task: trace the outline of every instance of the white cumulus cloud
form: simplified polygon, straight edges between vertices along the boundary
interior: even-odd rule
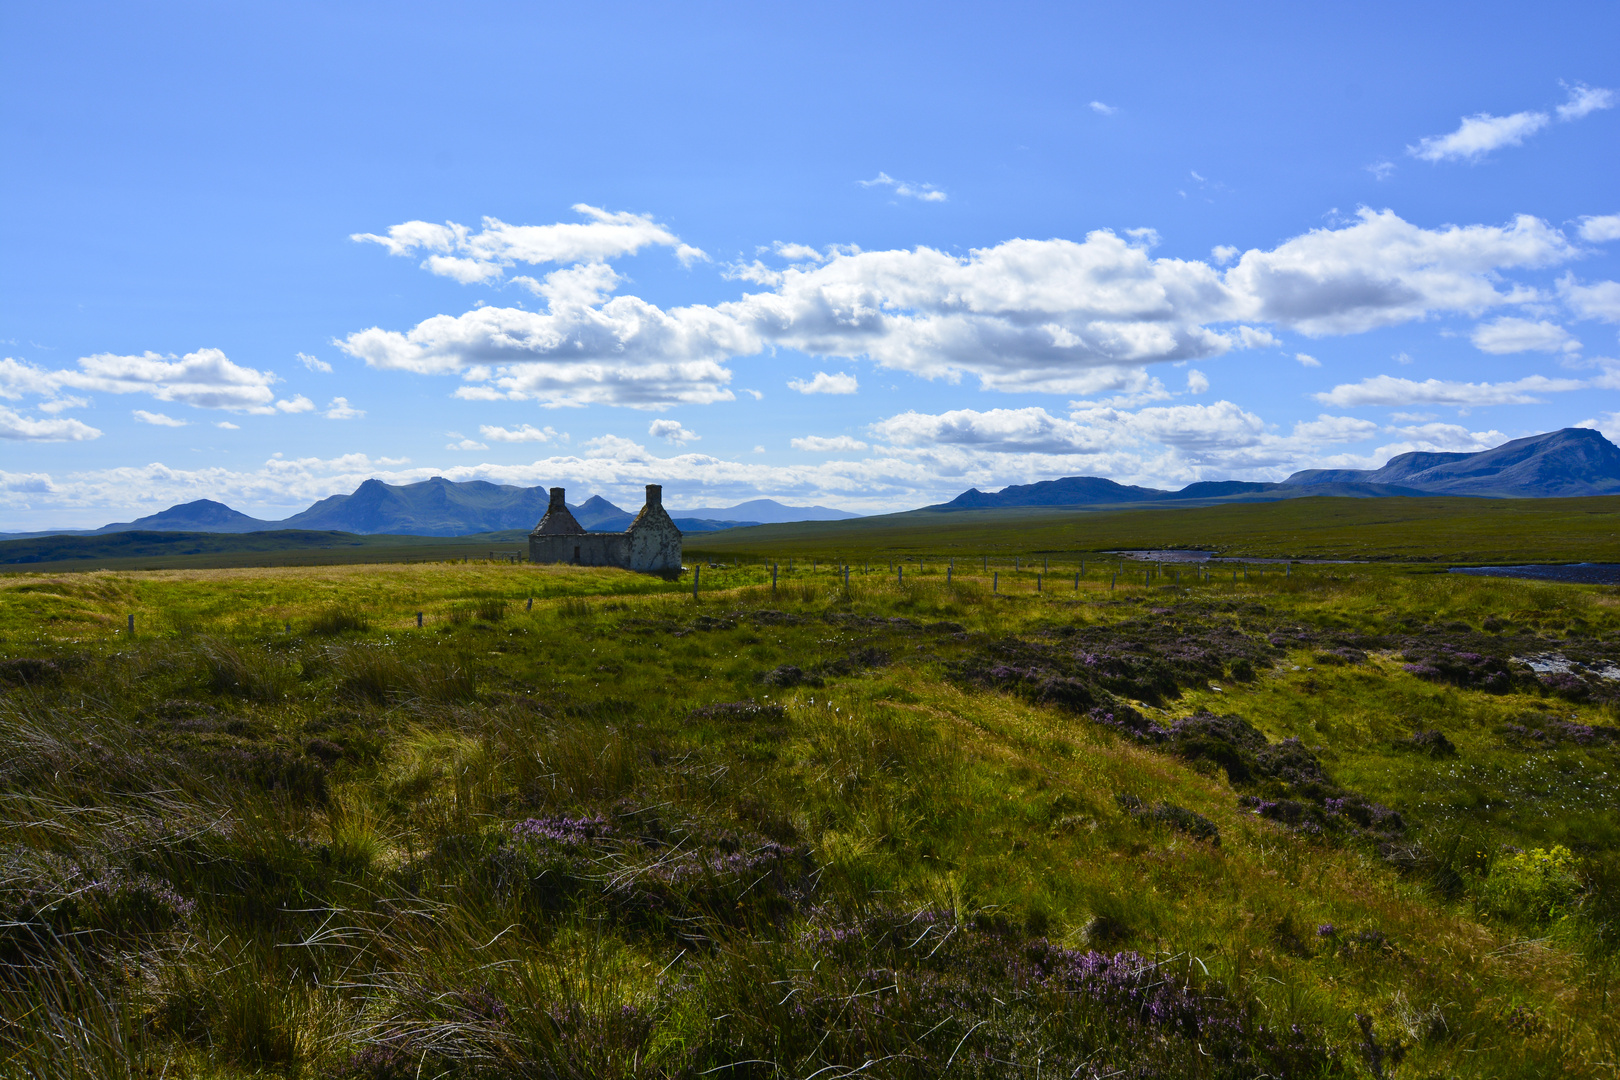
[[[1457,130],[1445,135],[1424,137],[1416,146],[1407,147],[1408,153],[1421,159],[1433,162],[1452,160],[1476,162],[1491,152],[1504,147],[1521,145],[1525,139],[1544,128],[1554,120],[1569,122],[1581,119],[1596,111],[1613,107],[1617,96],[1610,90],[1577,85],[1569,88],[1567,100],[1555,108],[1552,114],[1538,110],[1527,110],[1504,116],[1481,113],[1463,118]]]
[[[1304,367],[1313,368],[1317,368],[1321,367],[1321,362],[1316,358],[1308,354],[1302,353],[1295,353],[1294,359]]]
[[[802,394],[821,394],[842,395],[855,394],[858,390],[858,382],[855,376],[842,372],[830,374],[819,370],[811,380],[797,379],[789,380],[787,384],[790,388]]]
[[[133,410],[132,414],[136,420],[142,423],[156,426],[177,427],[188,426],[186,421],[173,418],[161,413],[156,413],[144,410]]]
[[[0,470],[0,493],[13,494],[49,494],[56,490],[55,486],[49,474],[39,473],[14,473]]]
[[[1040,406],[1019,409],[955,410],[939,414],[928,414],[911,411],[887,418],[872,425],[872,433],[898,447],[925,447],[950,446],[989,449],[999,452],[1059,454],[1094,453],[1107,447],[1107,435],[1070,420],[1053,416]]]
[[[1226,476],[1235,471],[1265,470],[1277,479],[1323,446],[1364,440],[1379,430],[1378,424],[1355,418],[1324,415],[1295,425],[1290,434],[1277,433],[1258,416],[1227,400],[1210,404],[1144,408],[1135,412],[1107,407],[1079,408],[1064,419],[1039,408],[953,411],[941,414],[903,413],[874,424],[871,431],[891,444],[882,450],[945,472],[970,469],[978,464],[1044,480],[1056,475],[1098,474],[1161,485],[1204,478],[1206,468]]]
[[[89,404],[88,399],[72,395],[61,395],[54,398],[39,402],[37,406],[40,410],[54,415],[72,408],[80,408]]]
[[[1579,220],[1578,233],[1582,239],[1594,243],[1608,242],[1620,239],[1620,213],[1609,215],[1592,215],[1584,216]]]
[[[1534,321],[1515,317],[1504,316],[1475,327],[1471,335],[1472,344],[1483,351],[1497,355],[1530,351],[1574,353],[1580,350],[1581,344],[1562,327],[1545,320]]]
[[[1480,316],[1499,306],[1538,300],[1537,288],[1510,280],[1508,271],[1554,266],[1582,254],[1564,233],[1526,214],[1507,224],[1422,228],[1386,210],[1363,209],[1347,225],[1312,230],[1270,249],[1226,254],[1234,264],[1224,271],[1204,261],[1152,257],[1150,231],[1089,233],[1083,241],[1018,239],[959,255],[925,248],[883,251],[828,247],[814,259],[784,243],[778,249],[802,261],[751,280],[764,287],[726,302],[665,309],[633,296],[613,295],[623,279],[600,262],[562,268],[531,284],[548,301],[545,313],[492,306],[431,318],[404,332],[376,327],[349,335],[339,346],[374,367],[426,374],[461,374],[459,397],[470,400],[535,401],[547,406],[607,404],[653,409],[734,399],[727,361],[778,346],[829,359],[862,360],[924,378],[954,381],[971,374],[985,390],[1092,395],[1099,384],[1154,363],[1209,359],[1235,350],[1280,347],[1272,326],[1314,336],[1355,334],[1442,315]]]
[[[1093,111],[1106,116],[1115,115],[1118,111],[1118,107],[1109,105],[1097,100],[1093,100],[1088,105]]]
[[[147,352],[139,356],[104,353],[78,359],[78,368],[50,372],[48,376],[55,384],[82,390],[116,394],[144,393],[160,401],[231,411],[269,413],[287,406],[275,404],[271,385],[278,380],[272,372],[261,371],[232,362],[220,349],[204,348],[178,358]]]
[[[681,446],[690,441],[698,440],[702,437],[683,427],[680,422],[670,419],[659,419],[654,421],[649,425],[648,432],[649,436],[662,439],[676,446]]]
[[[0,439],[19,441],[86,441],[99,438],[102,432],[75,419],[65,419],[61,418],[37,420],[24,416],[7,407],[0,406]]]
[[[479,430],[483,438],[493,441],[513,443],[534,442],[545,443],[554,441],[559,437],[557,432],[551,425],[541,429],[524,423],[521,427],[513,429],[498,426],[482,425]]]
[[[1567,122],[1581,119],[1596,111],[1614,107],[1617,100],[1615,92],[1609,89],[1590,87],[1578,84],[1570,89],[1567,101],[1556,108],[1558,119]]]
[[[1559,292],[1567,307],[1579,318],[1594,319],[1612,323],[1620,321],[1620,282],[1605,281],[1585,286],[1579,284],[1572,275],[1565,275],[1558,283]]]
[[[831,437],[811,436],[790,439],[790,444],[793,449],[816,453],[844,453],[868,450],[867,442],[841,435]],[[756,452],[763,452],[764,447],[757,447]]]
[[[732,375],[720,362],[728,356],[758,352],[759,337],[717,310],[701,306],[664,311],[635,297],[615,297],[599,307],[564,307],[545,313],[494,307],[479,308],[459,316],[437,316],[404,333],[374,328],[351,335],[341,343],[343,349],[374,367],[427,374],[492,370],[456,394],[471,400],[537,401],[548,406],[606,404],[656,409],[673,403],[704,404],[735,398],[726,386]]]
[[[308,369],[316,372],[330,374],[334,370],[330,364],[312,355],[299,352],[296,357]]]
[[[891,188],[896,194],[906,197],[928,202],[945,202],[948,195],[931,184],[910,182],[897,180],[880,171],[875,179],[858,181],[861,186],[866,187],[880,186]]]
[[[1538,111],[1524,111],[1505,116],[1495,116],[1483,113],[1463,118],[1457,130],[1445,135],[1424,137],[1416,146],[1408,146],[1408,153],[1421,159],[1433,162],[1452,160],[1477,161],[1490,152],[1505,146],[1518,146],[1529,136],[1545,127],[1552,120],[1547,113]]]
[[[0,359],[0,396],[15,401],[26,395],[52,395],[56,393],[59,385],[53,378],[53,373],[10,357]]]
[[[1225,277],[1239,308],[1249,317],[1279,323],[1313,336],[1358,333],[1441,314],[1478,313],[1498,305],[1533,299],[1536,291],[1524,286],[1498,287],[1500,270],[1551,266],[1575,257],[1579,251],[1558,231],[1539,219],[1521,214],[1509,226],[1447,226],[1429,230],[1410,224],[1391,212],[1361,209],[1354,224],[1338,229],[1314,229],[1267,252],[1252,250]]]
[[[627,212],[612,212],[579,202],[572,208],[588,220],[539,226],[511,225],[492,217],[484,218],[480,231],[451,221],[442,225],[416,220],[389,227],[387,234],[355,233],[351,240],[380,244],[395,256],[429,253],[422,266],[430,272],[469,284],[498,279],[515,264],[599,262],[636,253],[645,247],[669,246],[684,263],[708,258],[701,250],[682,243],[677,235],[648,216]]]
[[[1188,371],[1187,382],[1188,391],[1195,395],[1202,394],[1209,389],[1210,383],[1207,376],[1195,369]]]
[[[325,418],[333,420],[346,420],[359,418],[366,415],[365,411],[353,408],[345,397],[335,397],[329,403],[323,414]]]
[[[1541,394],[1572,391],[1586,386],[1582,380],[1552,379],[1538,375],[1504,383],[1470,383],[1429,379],[1421,382],[1381,374],[1354,384],[1342,384],[1329,391],[1312,395],[1321,403],[1339,407],[1380,406],[1443,405],[1466,407],[1512,404],[1527,404],[1541,401]]]

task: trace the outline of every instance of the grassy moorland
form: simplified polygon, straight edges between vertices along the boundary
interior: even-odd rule
[[[810,522],[756,527],[688,537],[688,547],[719,555],[757,555],[856,560],[863,556],[975,559],[983,555],[1010,559],[1014,554],[1064,556],[1118,549],[1209,548],[1228,556],[1466,563],[1613,561],[1620,557],[1620,497],[1557,499],[1392,498],[1366,499],[1320,497],[1196,508],[1082,510],[1059,508],[944,512],[922,511],[837,522]]]
[[[1612,999],[1620,966],[1620,735],[1609,665],[1620,662],[1620,599],[1613,590],[1339,565],[1239,578],[1109,578],[1035,592],[1033,574],[968,575],[784,571],[774,592],[760,566],[703,570],[704,589],[616,572],[477,563],[0,577],[0,1076],[594,1077],[1079,1076],[1612,1077],[1620,1054]]]
[[[486,558],[497,551],[502,557],[526,552],[526,534],[520,531],[454,537],[371,535],[309,530],[272,530],[252,533],[200,533],[135,531],[86,536],[58,535],[0,541],[0,567],[9,570],[125,570],[332,565]]]
[[[1142,548],[1210,548],[1234,557],[1445,563],[1608,562],[1620,557],[1620,497],[1514,500],[1451,498],[1352,499],[1322,497],[1264,503],[1146,509],[1039,508],[955,512],[919,511],[844,521],[750,527],[686,536],[688,553],[724,561],[844,560],[859,564],[922,559],[924,567],[954,558],[966,565],[980,559],[1047,558],[1066,566],[1110,550]],[[0,570],[65,571],[303,566],[418,562],[525,553],[526,537],[521,530],[461,537],[421,537],[282,530],[242,534],[132,532],[89,536],[56,536],[0,541]]]

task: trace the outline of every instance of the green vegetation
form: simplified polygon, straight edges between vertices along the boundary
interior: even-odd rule
[[[332,565],[379,562],[408,562],[489,557],[493,551],[504,557],[527,553],[527,530],[457,537],[373,535],[303,530],[277,530],[251,533],[162,532],[136,531],[87,536],[56,535],[0,542],[0,566],[21,570],[58,569],[101,569],[124,570]]]
[[[1196,548],[1238,557],[1469,563],[1614,561],[1620,548],[1620,497],[1560,499],[1381,498],[1369,499],[1319,497],[1195,508],[1084,510],[1068,508],[942,512],[923,511],[838,522],[813,522],[755,527],[687,537],[688,550],[728,558],[738,554],[850,560],[921,556],[930,561],[973,559],[985,554],[1010,559],[1014,554],[1065,556],[1119,549]]]
[[[484,562],[0,577],[0,1075],[394,1078],[452,1076],[1612,1076],[1620,1047],[1610,997],[1620,966],[1620,684],[1603,676],[1620,658],[1620,601],[1614,590],[1342,565],[1206,578],[1056,576],[944,574],[782,569],[703,569],[703,588],[612,571]]]
[[[770,560],[842,560],[858,565],[922,559],[924,567],[956,560],[1046,558],[1075,570],[1081,557],[1119,549],[1200,548],[1235,557],[1482,564],[1528,562],[1613,561],[1620,546],[1620,496],[1573,499],[1314,498],[1196,508],[1116,509],[1037,508],[956,512],[920,511],[853,520],[762,526],[686,535],[688,561],[740,559],[756,567]],[[246,534],[130,532],[91,536],[54,536],[0,542],[0,567],[18,570],[131,570],[338,565],[484,559],[526,555],[526,531],[518,530],[461,537],[431,537],[281,530]]]

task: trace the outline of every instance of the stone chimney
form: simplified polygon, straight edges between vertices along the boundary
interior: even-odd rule
[[[561,487],[549,488],[549,503],[547,511],[533,532],[537,534],[579,534],[585,531],[572,516],[565,503],[565,489]]]
[[[646,495],[645,504],[647,508],[657,507],[661,506],[661,495],[662,489],[661,485],[653,484],[648,484],[646,487]]]

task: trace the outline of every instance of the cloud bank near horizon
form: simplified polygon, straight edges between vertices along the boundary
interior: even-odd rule
[[[1315,356],[1289,348],[1282,337],[1339,338],[1442,317],[1478,320],[1466,338],[1486,356],[1545,353],[1595,374],[1474,382],[1369,375],[1310,395],[1330,410],[1530,404],[1579,389],[1620,389],[1620,363],[1581,359],[1582,344],[1560,319],[1620,323],[1620,282],[1579,280],[1568,267],[1595,244],[1620,239],[1620,215],[1586,215],[1565,230],[1526,214],[1502,224],[1425,227],[1373,208],[1262,249],[1220,248],[1214,262],[1156,256],[1153,230],[1094,230],[1078,241],[1013,239],[958,255],[926,247],[879,251],[776,243],[751,262],[720,267],[723,278],[746,286],[731,300],[666,308],[629,294],[611,260],[661,248],[688,266],[708,257],[649,216],[579,206],[584,222],[519,227],[486,217],[481,229],[412,221],[353,237],[399,256],[425,255],[423,270],[475,287],[519,287],[544,302],[543,310],[487,304],[426,319],[405,330],[356,330],[334,344],[373,370],[458,379],[452,396],[468,402],[527,402],[550,408],[600,405],[655,412],[734,401],[732,363],[785,349],[822,359],[822,370],[784,382],[800,395],[860,396],[854,363],[945,385],[972,378],[984,392],[1069,397],[1068,412],[1044,406],[897,412],[855,433],[802,431],[783,442],[816,460],[787,466],[686,453],[660,458],[624,434],[582,440],[579,452],[527,463],[407,469],[365,457],[274,459],[254,470],[106,469],[70,473],[0,472],[0,507],[119,505],[133,489],[166,505],[199,497],[292,508],[359,484],[358,461],[392,481],[436,475],[544,485],[562,478],[612,493],[654,470],[695,501],[769,493],[875,509],[937,501],[963,490],[1085,473],[1162,487],[1235,474],[1274,480],[1302,467],[1372,467],[1405,450],[1479,450],[1511,437],[1495,429],[1324,413],[1283,427],[1230,400],[1188,403],[1212,389],[1206,373],[1190,369],[1180,392],[1149,372],[1155,366],[1274,351],[1307,370],[1323,368]],[[258,417],[310,413],[336,421],[366,415],[339,395],[323,409],[303,394],[277,395],[277,374],[235,362],[214,347],[179,355],[97,353],[61,370],[0,359],[0,415],[0,440],[93,441],[102,432],[62,413],[90,404],[81,394],[140,395],[170,405]],[[568,434],[528,424],[478,426],[483,442],[452,431],[446,449],[469,454],[499,443],[567,444]],[[656,418],[644,433],[678,450],[701,438],[684,421]],[[183,428],[185,418],[137,408],[139,423]],[[540,278],[509,273],[519,265],[554,266]],[[331,375],[331,365],[300,352],[306,370]],[[1551,286],[1517,275],[1563,270]],[[1357,454],[1343,447],[1381,441]],[[44,417],[21,411],[27,398]]]

